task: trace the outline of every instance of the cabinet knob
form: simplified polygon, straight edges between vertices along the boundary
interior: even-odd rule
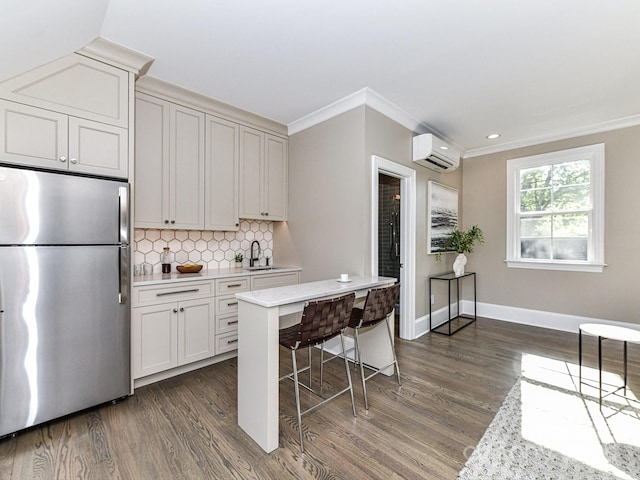
[[[175,224],[175,220],[171,220],[170,224],[171,222],[171,224]]]
[[[177,313],[178,312],[177,308],[174,308],[173,311],[173,313]]]
[[[60,158],[59,156],[59,161],[62,163],[66,162],[67,158],[63,156],[61,156]]]
[[[167,224],[169,223],[169,220],[164,220],[164,223]]]
[[[180,312],[184,312],[184,307],[181,307],[180,310]]]
[[[77,164],[78,163],[76,158],[71,158],[70,161],[70,163],[75,164]]]

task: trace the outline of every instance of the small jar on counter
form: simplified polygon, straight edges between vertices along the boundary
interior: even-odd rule
[[[171,253],[169,247],[164,247],[162,253],[160,257],[162,269],[162,274],[167,274],[171,272]]]

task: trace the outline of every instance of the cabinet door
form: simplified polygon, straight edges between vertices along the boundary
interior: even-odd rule
[[[169,223],[169,103],[151,96],[138,93],[136,97],[135,136],[135,226],[139,228],[167,228]]]
[[[205,143],[204,114],[194,110],[170,103],[170,174],[169,178],[171,199],[170,204],[170,227],[180,229],[204,229],[204,187],[205,175],[204,147]]]
[[[128,130],[123,128],[74,117],[69,117],[69,171],[123,178],[128,178]]]
[[[176,304],[163,304],[132,309],[132,365],[134,378],[139,378],[166,370],[178,366],[178,335],[177,308]]]
[[[258,131],[247,127],[240,127],[240,218],[265,220],[262,204],[263,167],[264,145],[264,133]]]
[[[11,102],[0,100],[0,152],[2,161],[45,168],[52,168],[66,170],[68,163],[68,119],[67,115]]]
[[[211,357],[215,354],[215,325],[214,304],[213,299],[203,299],[180,302],[178,305],[179,314],[178,319],[178,326],[179,332],[178,339],[178,364],[181,365]]]
[[[205,188],[205,230],[239,230],[239,213],[238,209],[239,195],[238,189],[239,133],[239,125],[213,116],[207,115],[206,159],[205,168],[206,177]]]
[[[267,134],[265,136],[265,161],[264,170],[265,174],[264,183],[264,209],[265,217],[269,220],[286,220],[287,214],[288,192],[288,162],[287,151],[288,143],[286,139]]]

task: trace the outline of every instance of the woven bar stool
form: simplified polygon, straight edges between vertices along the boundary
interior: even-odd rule
[[[286,378],[293,380],[294,384],[300,441],[301,452],[304,452],[303,434],[301,417],[329,401],[348,391],[351,397],[353,415],[357,417],[352,384],[347,358],[344,354],[345,348],[343,333],[348,324],[355,297],[354,292],[350,294],[331,299],[309,302],[305,305],[300,323],[288,328],[280,330],[279,337],[279,344],[291,350],[293,367],[293,372],[280,378],[280,382]],[[340,336],[348,385],[347,387],[327,398],[322,397],[322,392],[317,392],[311,388],[311,372],[309,371],[310,382],[309,387],[299,381],[299,373],[311,368],[306,367],[298,371],[295,353],[302,348],[310,348],[321,344],[339,335]],[[306,410],[301,412],[299,386],[301,386],[324,399]],[[322,389],[322,375],[321,373],[320,382]]]
[[[354,329],[354,340],[356,355],[356,362],[359,363],[364,395],[365,407],[368,411],[368,403],[366,385],[366,381],[377,374],[391,366],[395,366],[397,376],[398,384],[401,385],[401,380],[400,373],[395,351],[393,337],[389,324],[387,320],[389,316],[394,309],[399,297],[400,284],[396,284],[391,286],[373,289],[369,290],[364,306],[361,308],[354,307],[351,312],[349,323],[349,327]],[[386,366],[376,369],[372,367],[364,365],[361,358],[361,353],[358,334],[361,328],[370,327],[375,325],[385,320],[389,337],[390,345],[393,356],[393,361]],[[365,377],[364,367],[374,371]]]

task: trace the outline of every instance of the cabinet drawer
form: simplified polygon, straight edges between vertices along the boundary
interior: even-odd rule
[[[234,293],[238,292],[247,291],[250,289],[250,277],[235,277],[229,278],[216,280],[216,295],[224,295],[230,293]]]
[[[296,284],[299,282],[298,277],[298,272],[288,272],[284,273],[261,275],[256,275],[251,278],[251,290],[257,290],[276,287]]]
[[[215,331],[216,335],[227,333],[237,332],[238,324],[238,316],[236,312],[232,314],[222,315],[218,315],[216,318],[216,324]]]
[[[136,306],[156,304],[186,300],[213,296],[213,286],[212,282],[185,282],[183,283],[175,283],[167,285],[156,285],[133,287],[132,303],[134,307]]]
[[[216,298],[216,313],[218,314],[237,313],[238,309],[238,301],[235,297],[235,293],[231,295],[224,295]]]
[[[237,350],[238,346],[238,337],[237,333],[229,333],[231,334],[217,335],[216,338],[216,354],[224,353],[230,351]]]

